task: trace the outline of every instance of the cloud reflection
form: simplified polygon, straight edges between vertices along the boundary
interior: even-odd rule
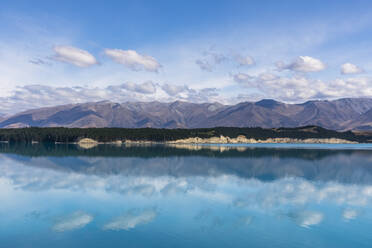
[[[67,216],[62,217],[53,225],[52,229],[57,232],[62,232],[74,230],[83,228],[84,227],[88,224],[94,220],[93,216],[82,211],[77,211]]]
[[[308,228],[311,226],[317,225],[321,223],[322,222],[324,217],[323,213],[315,211],[311,211],[305,210],[307,211],[301,211],[293,213],[290,213],[288,216],[294,220],[299,226],[303,227]]]
[[[230,175],[212,176],[192,176],[186,177],[160,176],[156,177],[142,176],[113,175],[101,176],[30,167],[15,163],[11,160],[9,164],[1,164],[0,169],[0,180],[4,180],[11,188],[26,191],[44,191],[61,190],[91,192],[97,191],[110,193],[114,192],[124,195],[132,195],[146,197],[166,197],[172,195],[183,195],[223,202],[230,202],[236,207],[256,209],[269,209],[292,205],[304,205],[312,203],[321,203],[330,202],[340,205],[351,206],[364,206],[372,203],[372,186],[368,185],[343,184],[336,182],[325,182],[311,181],[300,178],[283,178],[267,182],[254,179],[245,179]]]
[[[358,215],[358,212],[356,210],[350,209],[346,209],[344,210],[342,215],[344,219],[348,221],[351,220],[355,219]]]
[[[182,176],[174,176],[170,173],[152,176],[141,173],[145,168],[135,168],[139,171],[138,175],[132,174],[96,174],[82,173],[78,171],[60,170],[44,162],[45,168],[23,165],[27,162],[20,162],[4,156],[0,168],[0,182],[4,182],[4,187],[0,187],[0,194],[13,195],[12,190],[22,191],[26,193],[32,191],[46,191],[52,194],[59,192],[69,193],[74,192],[82,192],[86,195],[105,197],[113,193],[133,197],[137,200],[151,200],[164,202],[175,199],[174,196],[182,196],[190,201],[211,204],[223,204],[233,208],[237,211],[251,211],[264,214],[268,212],[275,213],[285,211],[292,211],[291,218],[301,226],[306,227],[316,225],[322,222],[324,217],[322,213],[313,211],[297,212],[290,209],[310,209],[309,205],[328,206],[333,205],[346,209],[340,217],[345,220],[356,219],[360,208],[372,205],[372,186],[368,184],[351,184],[329,181],[308,180],[300,177],[284,177],[269,181],[264,181],[253,178],[245,178],[228,174],[217,174],[213,172],[204,176],[189,174]],[[157,216],[156,210],[129,211],[104,225],[104,230],[130,230],[140,224],[149,222]],[[67,230],[82,227],[92,221],[93,217],[87,214],[79,215],[75,213],[56,223],[52,230]],[[163,160],[154,159],[154,163],[160,164]],[[216,219],[215,224],[222,222]],[[180,159],[179,163],[185,162]]]
[[[103,230],[115,230],[113,231],[125,230],[127,231],[136,227],[136,226],[148,223],[155,219],[157,215],[157,212],[153,209],[148,209],[142,210],[132,209],[127,212],[123,215],[115,218],[103,226]]]

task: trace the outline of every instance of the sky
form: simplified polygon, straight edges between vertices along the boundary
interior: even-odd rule
[[[372,97],[372,84],[370,54],[372,54],[372,1],[289,1],[233,1],[190,1],[113,1],[31,1],[3,0],[0,9],[0,113],[9,114],[28,109],[62,104],[108,100],[115,102],[140,101],[156,101],[169,102],[179,100],[193,102],[217,102],[228,104],[269,98],[289,103],[349,97]]]

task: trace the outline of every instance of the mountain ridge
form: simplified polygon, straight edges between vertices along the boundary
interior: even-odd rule
[[[334,130],[372,130],[372,98],[344,98],[335,100],[314,100],[296,104],[285,103],[271,99],[265,99],[255,102],[243,102],[233,105],[224,105],[218,102],[210,103],[194,103],[181,101],[169,102],[130,102],[118,103],[106,101],[70,104],[27,110],[17,114],[0,118],[0,128],[14,128],[34,126],[43,127],[114,127],[137,128],[141,127],[164,128],[206,128],[222,126],[229,127],[259,127],[266,128],[289,127],[296,127],[310,125],[315,125]]]

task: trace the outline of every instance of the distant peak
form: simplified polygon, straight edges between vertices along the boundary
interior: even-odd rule
[[[270,108],[276,106],[280,104],[281,103],[272,99],[263,99],[255,103],[255,105],[263,107]]]
[[[190,104],[190,102],[179,100],[177,100],[173,102],[170,102],[170,105],[175,105],[186,104]]]

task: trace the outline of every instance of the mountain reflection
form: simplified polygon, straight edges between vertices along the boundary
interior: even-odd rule
[[[249,147],[234,148],[202,147],[186,148],[182,146],[121,146],[99,145],[90,149],[84,149],[71,145],[17,145],[1,144],[0,149],[0,197],[3,201],[0,207],[0,228],[4,234],[0,238],[13,242],[5,233],[18,225],[26,233],[41,233],[47,233],[46,240],[50,239],[87,236],[95,243],[112,236],[118,240],[131,235],[138,235],[136,241],[142,241],[144,235],[162,237],[168,241],[170,237],[201,240],[210,234],[222,239],[245,240],[241,247],[252,239],[247,239],[247,232],[251,232],[253,237],[264,237],[287,242],[288,237],[279,230],[297,234],[290,238],[295,240],[301,234],[310,236],[320,230],[333,230],[340,238],[347,228],[353,228],[357,223],[368,231],[372,220],[369,209],[372,204],[372,153],[368,150],[282,149]],[[359,233],[354,232],[349,238],[357,239]],[[219,247],[217,240],[212,247]]]
[[[160,145],[117,147],[119,146],[102,145],[86,150],[73,145],[38,144],[40,145],[0,144],[0,151],[2,156],[27,166],[38,167],[60,171],[99,176],[119,175],[155,177],[168,176],[177,178],[198,176],[205,177],[215,177],[227,175],[248,179],[253,178],[263,181],[271,181],[288,177],[298,177],[310,180],[327,182],[331,181],[355,184],[367,184],[372,183],[372,150],[345,150],[270,148],[244,147],[193,146],[191,150],[184,145],[176,146],[164,146]]]

